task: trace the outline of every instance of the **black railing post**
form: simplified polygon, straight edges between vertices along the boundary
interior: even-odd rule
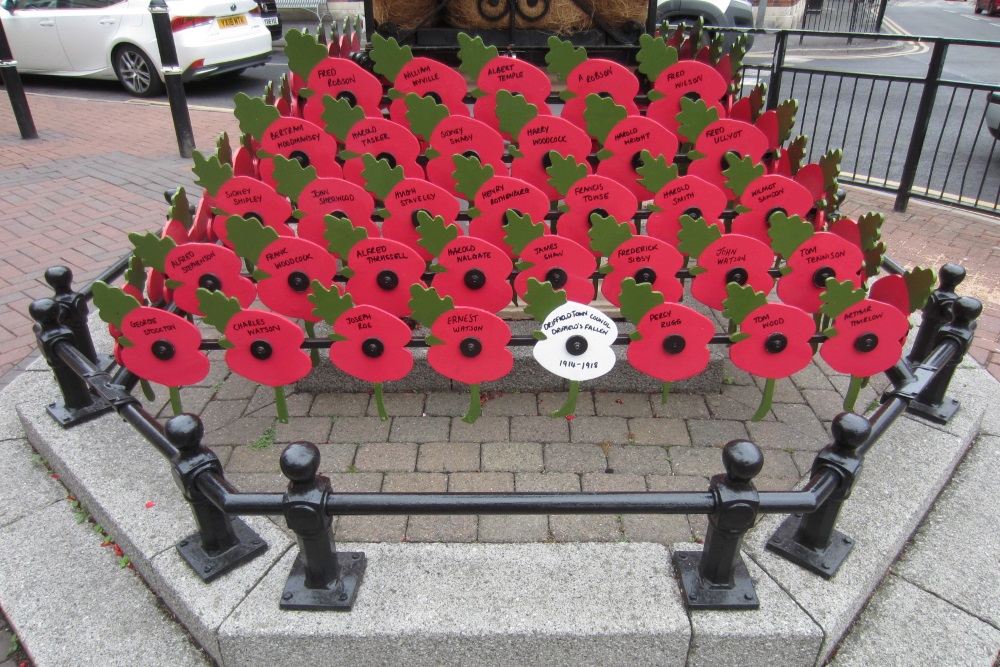
[[[912,187],[919,164],[939,83],[942,73],[948,46],[947,42],[940,40],[935,42],[927,72],[924,81],[922,94],[918,107],[910,142],[904,162],[903,170],[894,206],[894,211],[901,212],[906,210]]]
[[[17,63],[12,54],[2,23],[0,23],[0,76],[7,91],[13,113],[21,135],[22,139],[34,139],[38,136],[36,131],[23,87],[17,69]]]
[[[173,477],[190,506],[198,528],[197,532],[181,540],[176,547],[181,556],[201,579],[208,582],[266,551],[268,544],[238,517],[230,517],[210,501],[197,487],[197,478],[206,472],[223,476],[223,468],[217,456],[200,443],[205,430],[199,418],[191,414],[181,414],[170,419],[165,425],[164,433],[168,441],[178,450],[178,455],[171,460]]]
[[[939,328],[935,345],[947,339],[955,340],[959,350],[907,408],[908,412],[918,415],[939,423],[947,423],[959,408],[959,404],[957,400],[945,396],[952,378],[959,364],[971,346],[976,328],[976,320],[982,312],[982,302],[970,297],[960,297],[952,304],[953,318],[952,322]]]
[[[65,427],[99,415],[112,407],[107,402],[93,395],[86,381],[78,375],[62,361],[56,352],[56,346],[61,343],[75,344],[75,335],[68,327],[60,323],[61,307],[54,299],[44,298],[34,301],[29,307],[29,313],[36,322],[33,328],[39,348],[52,370],[62,395],[62,400],[49,404],[46,409],[56,421]]]
[[[939,272],[939,285],[931,294],[923,308],[921,322],[914,337],[912,346],[907,358],[911,363],[921,363],[929,355],[937,341],[940,328],[953,319],[953,304],[959,298],[954,291],[966,276],[966,270],[960,265],[949,263],[942,266]]]
[[[812,477],[826,470],[832,471],[838,478],[837,487],[827,500],[812,513],[805,515],[798,514],[788,517],[775,532],[766,547],[789,560],[827,579],[833,577],[852,549],[855,541],[834,529],[842,506],[850,496],[854,483],[861,471],[862,459],[857,451],[871,436],[871,423],[864,417],[844,411],[835,417],[832,424],[833,443],[819,452],[812,465]]]
[[[763,467],[763,456],[759,448],[749,441],[733,440],[723,448],[723,463],[727,473],[714,476],[710,483],[710,490],[717,498],[717,510],[709,516],[709,522],[703,552],[676,551],[672,560],[679,574],[688,607],[692,609],[757,609],[759,604],[751,578],[740,554],[744,534],[754,525],[759,505],[759,495],[751,480]]]
[[[283,500],[284,514],[288,527],[295,532],[299,548],[299,554],[292,567],[279,605],[281,609],[350,611],[354,603],[367,565],[363,552],[337,552],[331,534],[332,519],[326,512],[326,500],[332,489],[329,478],[317,474],[320,461],[319,450],[311,442],[295,442],[286,447],[280,458],[280,466],[283,473],[290,481]]]
[[[62,266],[48,268],[44,274],[46,282],[54,289],[54,299],[60,306],[60,322],[73,332],[77,349],[96,366],[100,365],[90,332],[88,321],[89,311],[85,296],[72,290],[73,273],[68,267]]]
[[[149,6],[154,29],[172,117],[180,154],[184,158],[191,158],[195,147],[194,137],[182,79],[183,73],[180,68],[170,23],[169,11],[165,0],[151,0]]]
[[[787,43],[788,32],[783,30],[776,33],[776,38],[770,77],[768,84],[768,94],[766,106],[767,109],[776,109],[780,101],[780,90]]]

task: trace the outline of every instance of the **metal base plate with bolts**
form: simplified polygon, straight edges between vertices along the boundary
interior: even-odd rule
[[[779,527],[767,543],[767,548],[800,566],[827,579],[832,578],[853,548],[854,540],[834,529],[830,544],[824,551],[820,552],[804,546],[794,540],[802,518],[801,514],[788,517]]]
[[[366,570],[367,561],[364,552],[336,552],[336,556],[341,579],[331,583],[328,588],[311,589],[305,586],[305,570],[301,555],[296,558],[286,583],[279,605],[280,609],[310,611],[351,611]]]
[[[238,543],[226,551],[213,556],[204,551],[200,534],[196,533],[180,541],[176,546],[180,555],[201,579],[207,583],[265,552],[268,546],[264,540],[240,519],[235,517],[230,520]]]
[[[948,423],[957,411],[959,407],[959,401],[948,397],[944,397],[939,405],[927,405],[917,401],[912,401],[907,408],[907,412],[922,417],[939,424],[944,424]]]
[[[75,409],[67,408],[62,400],[49,404],[47,410],[51,417],[64,428],[85,422],[112,410],[112,405],[102,398],[92,395],[93,403],[83,408]]]
[[[734,568],[734,586],[730,588],[709,587],[704,585],[699,570],[702,553],[695,552],[675,551],[673,558],[673,564],[681,579],[681,585],[688,608],[692,610],[700,609],[713,610],[751,610],[759,608],[759,600],[748,571],[742,559],[738,559]]]

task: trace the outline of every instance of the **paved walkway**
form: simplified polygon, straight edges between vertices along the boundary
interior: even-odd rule
[[[294,430],[275,424],[272,395],[229,375],[219,364],[201,386],[184,390],[185,408],[203,414],[210,431],[205,439],[225,461],[228,476],[243,489],[276,490],[286,483],[276,468],[281,443],[303,438],[322,444],[323,470],[344,491],[681,490],[705,488],[707,477],[721,470],[718,445],[737,437],[749,437],[764,448],[767,464],[758,481],[761,489],[789,488],[806,471],[815,451],[828,442],[829,419],[838,412],[846,380],[816,363],[790,381],[781,381],[772,412],[762,423],[748,423],[761,395],[757,381],[729,366],[719,395],[674,395],[665,407],[648,394],[583,393],[577,418],[567,422],[542,416],[562,402],[558,394],[513,393],[488,395],[481,420],[473,427],[460,422],[467,396],[442,392],[388,395],[390,422],[377,419],[369,394],[290,394]],[[129,250],[126,233],[158,229],[166,211],[161,191],[175,185],[193,186],[189,160],[178,158],[168,108],[160,105],[82,101],[33,95],[28,98],[41,139],[20,141],[9,108],[0,108],[0,141],[4,158],[0,172],[0,385],[6,385],[31,359],[34,346],[27,304],[52,292],[40,277],[47,265],[70,265],[81,285]],[[893,214],[891,197],[853,188],[844,209],[849,213],[881,211],[887,214],[885,237],[892,256],[905,265],[939,266],[947,260],[964,264],[970,273],[960,291],[984,302],[973,355],[1000,379],[1000,296],[995,283],[1000,270],[1000,224],[992,218],[914,201],[906,214]],[[340,520],[335,529],[338,541],[649,541],[667,544],[701,538],[705,517],[562,517],[493,517],[393,517]],[[197,145],[208,152],[221,131],[238,132],[230,112],[199,110],[191,112]],[[996,614],[972,612],[996,630]],[[875,396],[876,383],[857,404],[864,409]],[[981,456],[996,462],[995,446]],[[961,614],[962,605],[941,596]]]

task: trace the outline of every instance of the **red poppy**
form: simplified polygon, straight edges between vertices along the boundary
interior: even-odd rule
[[[788,377],[806,367],[812,359],[813,350],[809,342],[815,330],[815,322],[809,314],[799,308],[779,303],[765,303],[749,313],[740,323],[740,333],[749,335],[730,347],[730,357],[734,365],[756,376],[773,379]]]
[[[203,315],[196,291],[199,287],[213,292],[220,291],[228,297],[235,297],[243,307],[249,306],[258,295],[254,282],[241,275],[242,261],[233,251],[224,246],[206,243],[190,243],[173,248],[167,255],[164,265],[167,277],[173,285],[173,301],[183,310],[189,313]]]
[[[316,322],[321,319],[312,314],[314,307],[307,297],[313,293],[312,281],[317,280],[324,286],[333,285],[337,270],[337,261],[324,248],[304,239],[283,237],[267,245],[260,254],[257,270],[269,275],[258,282],[257,289],[261,301],[274,311],[286,316]]]
[[[669,165],[673,163],[679,144],[676,135],[651,118],[640,116],[628,116],[613,127],[604,141],[602,155],[610,153],[610,157],[602,158],[597,169],[597,174],[611,178],[626,186],[640,201],[652,198],[654,194],[640,182],[643,177],[636,170],[642,166],[641,150],[648,150],[654,158],[664,157]]]
[[[705,180],[696,176],[686,175],[671,181],[655,194],[653,202],[657,209],[650,214],[646,224],[646,233],[650,236],[663,240],[675,247],[679,246],[680,218],[684,214],[694,219],[700,218],[724,231],[724,224],[721,217],[728,204],[726,196],[721,189]]]
[[[213,222],[213,231],[216,237],[228,246],[227,233],[225,226],[229,216],[236,215],[246,218],[255,218],[265,226],[273,228],[282,236],[294,236],[294,232],[287,224],[292,215],[292,207],[287,199],[275,191],[273,187],[263,182],[247,176],[236,176],[225,182],[219,189],[214,198],[214,206],[223,213],[216,215]]]
[[[341,178],[343,174],[341,167],[336,160],[339,148],[336,138],[326,132],[322,126],[300,118],[280,117],[263,130],[260,142],[260,149],[271,156],[280,155],[290,159],[297,159],[303,167],[314,167],[319,177]],[[273,177],[274,165],[273,159],[268,158],[259,160],[258,167],[261,179],[273,187],[276,183]]]
[[[153,307],[139,307],[126,314],[121,321],[122,333],[131,345],[121,347],[120,363],[141,378],[169,387],[197,384],[207,376],[210,365],[207,356],[199,350],[202,341],[200,332],[194,324],[180,316]]]
[[[457,116],[448,116],[439,122],[428,138],[429,148],[438,154],[429,160],[426,170],[428,180],[443,188],[456,197],[463,196],[457,191],[454,174],[455,168],[452,155],[462,155],[466,157],[477,157],[482,165],[494,167],[495,173],[506,173],[506,166],[503,161],[505,150],[504,140],[496,130],[476,119]]]
[[[568,300],[580,304],[588,304],[593,300],[595,290],[591,278],[597,266],[596,260],[591,251],[570,239],[554,235],[544,235],[527,243],[520,256],[527,266],[521,269],[514,281],[515,292],[523,298],[526,296],[529,278],[534,278],[540,282],[549,282],[555,290],[565,290]]]
[[[506,346],[511,337],[510,329],[504,321],[494,314],[478,308],[468,307],[456,307],[439,316],[431,326],[431,334],[444,343],[431,346],[428,351],[428,363],[440,374],[450,379],[470,385],[496,380],[508,374],[513,367],[513,356]]]
[[[190,241],[201,241],[213,242],[218,240],[213,234],[211,229],[212,225],[213,215],[211,210],[214,203],[213,199],[206,191],[197,205],[192,226],[188,233]]]
[[[556,228],[559,236],[570,238],[586,248],[591,248],[591,239],[588,232],[592,229],[591,215],[595,214],[629,222],[633,234],[637,232],[633,218],[638,207],[637,199],[626,187],[616,180],[598,175],[588,175],[573,184],[566,193],[564,201],[567,210],[559,216]],[[595,256],[600,256],[599,251],[593,251]]]
[[[684,98],[702,100],[708,107],[717,109],[720,118],[724,118],[726,114],[722,101],[728,93],[728,82],[710,65],[695,60],[681,60],[660,73],[654,84],[652,97],[656,97],[655,101],[650,102],[647,113],[647,117],[657,121],[670,132],[677,133],[680,125],[676,118],[681,109],[680,100]]]
[[[469,222],[469,235],[482,238],[501,249],[510,257],[515,257],[512,248],[505,240],[506,233],[504,226],[507,222],[506,213],[512,210],[529,217],[533,220],[543,220],[550,209],[550,202],[547,196],[538,188],[522,180],[503,176],[495,176],[485,182],[471,203],[479,214]],[[548,234],[550,229],[546,226],[544,233]]]
[[[331,346],[329,354],[332,363],[347,374],[362,380],[375,383],[398,380],[406,376],[413,366],[412,353],[405,347],[411,338],[411,329],[398,318],[373,305],[360,305],[348,309],[334,321],[332,328],[338,339]]]
[[[325,110],[322,97],[329,95],[335,99],[346,99],[354,106],[362,108],[368,117],[382,116],[380,107],[382,100],[383,90],[378,78],[348,58],[326,58],[318,63],[309,75],[306,85],[313,94],[305,104],[302,114],[303,118],[321,127],[325,127],[326,123],[322,117]]]
[[[810,192],[794,180],[785,176],[773,174],[759,177],[751,182],[740,197],[740,203],[749,210],[741,213],[733,220],[731,229],[732,233],[745,234],[770,245],[771,240],[768,234],[769,226],[768,220],[773,213],[780,212],[789,217],[796,215],[804,220],[812,207],[814,200]]]
[[[608,258],[609,272],[605,274],[601,288],[601,294],[616,306],[620,306],[619,296],[621,292],[622,282],[625,278],[634,278],[638,284],[649,283],[654,291],[662,294],[667,302],[679,301],[683,293],[683,286],[675,275],[684,266],[684,259],[680,252],[665,242],[647,236],[636,236],[622,243]]]
[[[587,95],[594,94],[613,99],[615,104],[625,107],[627,114],[637,116],[639,112],[635,100],[639,90],[638,80],[632,71],[619,63],[610,60],[597,58],[588,58],[571,70],[565,80],[567,92],[576,95],[567,101],[560,116],[583,130],[588,129],[584,116]]]
[[[902,355],[902,347],[909,330],[908,318],[895,306],[866,297],[834,318],[832,325],[837,334],[823,343],[820,350],[821,356],[835,371],[861,378],[871,376],[887,370],[897,363]]]
[[[480,71],[477,80],[477,86],[485,95],[477,99],[473,108],[473,116],[497,131],[501,131],[496,112],[496,93],[502,90],[524,97],[529,104],[535,105],[540,115],[550,115],[547,99],[551,92],[551,80],[548,74],[536,66],[522,59],[504,56],[497,56],[487,62]],[[508,133],[502,133],[505,139],[513,139]]]
[[[379,227],[372,220],[375,207],[372,197],[364,188],[343,179],[325,178],[318,178],[306,185],[296,200],[297,208],[304,216],[298,221],[297,232],[299,237],[307,239],[323,247],[327,247],[325,216],[332,215],[349,220],[354,227],[364,228],[370,237],[380,237]]]
[[[593,173],[587,159],[591,151],[592,141],[585,131],[562,117],[548,116],[537,116],[522,126],[517,139],[517,147],[522,156],[514,158],[511,167],[511,176],[528,182],[541,190],[552,202],[562,198],[557,189],[549,183],[549,175],[546,170],[551,164],[550,151],[554,151],[563,157],[573,156],[577,163],[587,166],[587,173]]]
[[[860,287],[862,282],[864,256],[857,246],[837,235],[829,232],[817,232],[791,253],[787,260],[788,273],[780,278],[777,285],[777,296],[784,302],[811,313],[818,313],[822,303],[819,295],[826,290],[826,280],[832,277],[841,282],[849,280],[855,288]]]
[[[471,306],[495,313],[507,306],[512,300],[513,289],[507,280],[514,266],[503,250],[483,239],[463,235],[449,242],[437,258],[438,264],[444,271],[434,275],[433,286],[443,296],[451,296],[456,306]]]
[[[232,164],[234,176],[246,176],[258,179],[259,175],[258,164],[258,159],[255,152],[256,147],[244,145],[240,144],[233,153],[233,162]],[[252,142],[252,138],[247,139]]]
[[[386,197],[384,201],[386,212],[382,226],[382,236],[404,244],[425,261],[432,259],[432,254],[417,242],[422,238],[417,231],[418,219],[418,212],[423,211],[432,217],[441,216],[447,224],[454,223],[459,213],[459,201],[442,187],[426,180],[403,178]]]
[[[627,357],[631,365],[641,372],[665,382],[679,381],[698,375],[707,367],[710,357],[708,344],[715,332],[714,325],[707,317],[688,307],[677,303],[664,303],[647,312],[637,325],[637,331],[642,337],[629,343]]]
[[[234,346],[226,350],[225,360],[230,369],[237,374],[254,382],[273,387],[278,387],[300,380],[308,374],[312,367],[310,356],[300,348],[305,339],[302,329],[283,316],[267,311],[248,309],[233,315],[225,327],[224,337]]]
[[[464,100],[467,90],[467,84],[461,73],[438,61],[423,57],[417,57],[408,61],[397,73],[392,85],[401,95],[390,104],[389,113],[391,120],[408,128],[409,124],[407,117],[408,108],[405,102],[406,94],[413,93],[421,97],[428,96],[448,108],[450,114],[454,116],[470,116],[470,111]]]
[[[367,182],[362,173],[365,168],[361,156],[369,154],[379,159],[386,159],[392,167],[401,166],[407,178],[424,178],[424,171],[416,162],[421,151],[418,141],[408,128],[390,120],[380,118],[365,118],[355,123],[347,133],[345,140],[345,151],[358,156],[347,159],[343,166],[344,178],[362,187],[366,186]]]
[[[417,253],[403,243],[383,238],[369,239],[359,241],[353,246],[346,260],[351,274],[346,282],[346,292],[352,295],[355,303],[375,305],[396,316],[406,316],[410,314],[410,287],[415,284],[424,285],[422,277],[426,264]]]
[[[697,300],[713,309],[721,310],[723,306],[722,302],[727,298],[727,285],[732,282],[742,285],[748,285],[756,291],[768,294],[774,286],[774,280],[768,272],[774,263],[774,255],[771,249],[760,241],[743,235],[727,234],[709,244],[699,256],[697,262],[699,267],[706,272],[698,273],[691,285],[692,294]]]
[[[736,199],[735,194],[726,186],[727,176],[722,172],[731,166],[726,159],[727,154],[732,154],[741,158],[749,156],[755,164],[761,161],[768,148],[768,141],[762,132],[752,125],[737,120],[723,119],[712,123],[705,128],[695,143],[695,150],[704,157],[691,161],[687,174],[698,176],[712,183],[723,190],[729,200]]]

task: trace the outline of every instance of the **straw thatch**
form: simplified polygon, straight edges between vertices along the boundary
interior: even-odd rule
[[[633,23],[641,26],[645,26],[648,16],[649,0],[592,0],[595,7],[595,15],[610,27],[619,28]]]
[[[517,0],[524,16],[518,15],[515,19],[515,27],[522,29],[534,29],[550,31],[561,34],[593,29],[594,25],[592,17],[583,11],[571,0],[548,0],[548,12],[545,11],[547,0]],[[450,26],[460,28],[501,29],[509,27],[508,0],[450,0],[447,10],[447,20]],[[498,15],[498,19],[492,20],[483,17],[478,8],[479,2],[483,3],[484,13],[491,16]]]
[[[391,23],[402,29],[412,29],[416,27],[429,15],[434,11],[438,4],[438,0],[373,0],[373,12],[375,20],[379,25],[387,23]],[[426,23],[424,27],[436,25],[441,14],[439,13]]]

